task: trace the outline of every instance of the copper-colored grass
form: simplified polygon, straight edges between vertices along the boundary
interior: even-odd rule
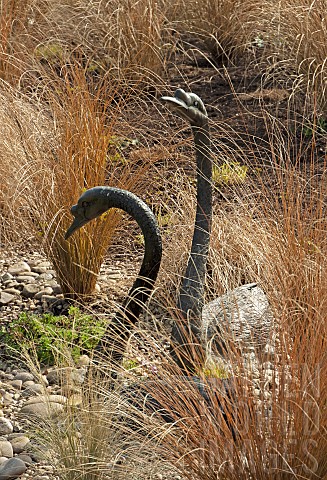
[[[327,462],[327,391],[326,387],[327,359],[326,304],[327,300],[326,185],[326,165],[315,147],[315,136],[294,146],[290,131],[280,131],[277,123],[267,115],[267,144],[261,158],[251,147],[245,152],[234,143],[231,147],[222,142],[215,161],[219,165],[222,159],[239,160],[262,170],[250,169],[244,183],[222,187],[216,196],[206,292],[207,300],[243,283],[255,281],[266,291],[274,314],[276,339],[273,352],[268,355],[264,363],[251,366],[246,349],[229,348],[230,375],[227,384],[233,388],[230,397],[223,394],[224,385],[221,379],[203,377],[211,402],[207,404],[194,386],[185,388],[180,371],[155,341],[146,336],[146,347],[152,349],[158,360],[157,373],[151,376],[152,384],[145,387],[174,420],[173,425],[162,427],[160,418],[145,414],[140,416],[137,409],[128,410],[117,392],[118,413],[130,415],[129,420],[138,423],[137,432],[123,428],[123,443],[117,440],[115,429],[123,425],[112,412],[111,396],[103,384],[90,383],[91,392],[79,407],[69,412],[66,430],[53,428],[51,423],[42,432],[53,435],[47,443],[56,465],[61,468],[62,478],[114,476],[113,465],[127,447],[133,451],[128,468],[118,467],[121,476],[143,476],[146,457],[151,460],[155,452],[165,468],[169,465],[186,479],[207,479],[326,478]],[[117,213],[95,221],[67,242],[62,237],[71,220],[69,209],[85,188],[108,182],[139,192],[141,177],[150,165],[145,160],[138,166],[110,170],[110,140],[116,129],[119,112],[116,102],[121,96],[105,82],[106,96],[86,80],[85,69],[77,65],[61,69],[59,78],[51,77],[53,96],[45,92],[49,108],[31,105],[24,99],[17,99],[11,90],[1,96],[17,100],[13,108],[7,104],[8,129],[4,131],[0,166],[2,175],[1,206],[5,218],[3,227],[8,237],[8,225],[37,232],[57,270],[65,293],[82,296],[90,293],[117,219]],[[178,315],[170,305],[186,263],[194,215],[194,185],[184,189],[185,177],[177,171],[175,180],[178,187],[166,233],[166,250],[160,287],[169,286],[162,294],[162,307],[174,321]],[[303,26],[321,17],[308,14],[324,3],[312,2],[310,10],[291,10],[292,3],[280,4],[289,15],[289,31],[304,18]],[[296,34],[288,37],[285,32],[279,38],[291,46],[290,53],[312,44]],[[316,89],[322,77],[319,69],[324,63],[319,58],[312,68],[316,76],[310,77]],[[297,65],[307,65],[307,59],[319,57],[306,51]],[[192,350],[193,362],[201,367],[202,357],[197,349]],[[222,49],[229,51],[232,40]],[[104,401],[98,409],[99,397]]]
[[[52,125],[45,113],[35,102],[31,102],[27,97],[18,94],[6,84],[1,84],[1,106],[0,111],[1,125],[0,129],[1,133],[0,160],[1,184],[0,192],[1,202],[1,240],[4,245],[16,244],[21,241],[28,243],[32,235],[28,222],[29,217],[28,198],[32,201],[33,189],[31,194],[30,186],[31,180],[37,176],[42,178],[46,167],[42,160],[54,144],[53,132],[51,132]],[[38,154],[42,151],[42,157]]]
[[[177,29],[185,32],[191,33],[201,41],[202,46],[216,60],[229,58],[233,58],[237,54],[243,54],[250,46],[254,39],[256,26],[262,6],[260,2],[253,1],[223,0],[216,1],[212,0],[208,0],[200,2],[194,1],[183,2],[183,0],[174,4],[170,5],[170,9],[167,14],[171,20],[175,22]]]
[[[152,0],[143,0],[140,2],[118,2],[118,7],[113,8],[113,14],[116,9],[117,14],[115,27],[117,33],[112,35],[112,44],[113,48],[116,52],[117,58],[121,65],[122,70],[126,69],[130,77],[136,68],[141,69],[143,68],[156,74],[161,75],[163,68],[163,39],[165,16],[163,6]]]
[[[111,145],[115,127],[115,122],[123,102],[118,107],[114,102],[114,97],[119,92],[111,89],[108,83],[98,88],[95,94],[91,92],[84,73],[77,66],[62,72],[65,80],[57,85],[56,99],[53,108],[56,124],[60,137],[58,149],[49,161],[48,182],[47,186],[35,200],[38,214],[38,226],[45,236],[46,248],[57,272],[59,280],[64,292],[69,295],[81,297],[92,293],[99,270],[111,239],[114,228],[120,217],[120,213],[113,212],[87,226],[72,237],[67,243],[62,236],[73,218],[67,213],[72,204],[76,202],[83,191],[93,186],[109,184],[137,192],[142,186],[142,179],[152,161],[151,157],[133,166],[128,163],[117,171],[117,162],[112,159],[111,155],[115,154]],[[46,225],[42,227],[41,222],[48,218]],[[120,163],[124,164],[123,158]]]
[[[18,106],[24,107],[22,100],[7,108],[8,124],[4,132],[5,139],[1,152],[4,161],[1,166],[3,175],[1,194],[3,206],[3,236],[12,237],[8,229],[16,230],[17,234],[27,242],[32,235],[41,243],[46,254],[53,263],[64,293],[81,298],[92,293],[99,270],[114,230],[121,213],[113,212],[87,226],[73,236],[68,242],[64,240],[64,234],[72,220],[69,210],[86,188],[99,185],[112,185],[139,193],[145,184],[143,179],[150,165],[157,157],[141,157],[136,163],[124,158],[114,146],[113,135],[117,136],[115,123],[127,98],[122,99],[124,89],[119,92],[106,80],[102,86],[98,83],[96,87],[86,76],[84,69],[76,64],[62,69],[60,77],[45,71],[49,85],[46,95],[50,107],[49,112],[26,104],[25,111],[19,111]],[[7,94],[8,102],[15,96],[10,89]],[[31,115],[28,119],[27,112]]]
[[[166,52],[162,49],[163,45],[162,37],[165,30],[165,19],[164,8],[159,8],[158,4],[152,0],[132,1],[91,2],[83,1],[73,4],[68,4],[62,0],[54,1],[43,0],[33,11],[33,24],[30,30],[31,35],[34,39],[34,61],[39,60],[53,64],[57,64],[74,55],[76,51],[82,52],[87,68],[88,74],[101,76],[110,74],[112,81],[125,79],[135,87],[141,79],[149,81],[155,77],[162,75]]]
[[[270,59],[278,81],[284,80],[289,84],[293,81],[295,85],[311,97],[311,110],[317,108],[320,114],[326,117],[326,90],[327,68],[326,61],[327,55],[326,36],[327,32],[326,17],[327,6],[325,0],[303,1],[293,0],[278,3],[269,1],[265,2],[259,27],[263,31],[261,35],[265,43],[271,46],[270,53]]]
[[[327,267],[326,220],[325,216],[326,198],[324,177],[319,177],[319,188],[316,182],[317,177],[309,172],[305,175],[290,164],[286,167],[275,166],[276,184],[282,198],[275,198],[274,192],[267,189],[254,198],[249,195],[253,187],[245,187],[243,203],[221,205],[218,215],[215,219],[211,245],[210,265],[218,285],[214,284],[216,295],[247,281],[257,281],[266,291],[274,313],[277,339],[274,343],[274,353],[267,354],[266,361],[251,368],[247,351],[230,348],[228,357],[232,364],[228,385],[235,389],[230,397],[213,391],[224,392],[224,382],[216,378],[204,378],[212,404],[210,409],[195,387],[185,388],[179,379],[178,369],[165,361],[159,370],[158,379],[151,387],[151,392],[162,406],[170,412],[177,424],[162,438],[162,446],[172,464],[179,469],[181,477],[190,479],[239,478],[324,478],[326,470],[327,446],[327,393],[323,386],[326,381],[327,368],[326,347],[327,340],[326,311],[327,286],[326,279]],[[202,358],[196,359],[197,350],[193,348],[193,361],[201,364]]]
[[[26,54],[21,51],[30,47],[30,43],[27,39],[28,24],[29,20],[28,16],[31,6],[32,1],[10,0],[3,0],[0,5],[0,78],[14,85],[18,80],[23,70],[21,62]]]
[[[322,478],[326,467],[326,394],[321,386],[326,375],[325,360],[320,349],[326,344],[321,345],[322,332],[312,320],[305,336],[299,329],[301,340],[297,339],[291,347],[286,327],[280,336],[281,346],[276,348],[274,357],[256,374],[242,365],[242,353],[234,363],[234,372],[226,382],[216,378],[202,378],[210,399],[207,404],[194,386],[185,387],[185,381],[178,379],[176,370],[165,366],[151,387],[151,392],[162,407],[168,411],[177,424],[162,438],[162,446],[166,451],[166,458],[178,469],[183,478],[211,479],[216,478],[266,478],[271,475],[277,478]],[[318,354],[304,354],[303,344],[310,350],[313,346]],[[229,396],[224,391],[226,385],[232,390]]]
[[[12,85],[35,91],[36,83],[40,84],[45,63],[60,70],[61,66],[75,58],[77,52],[90,77],[110,76],[112,82],[127,82],[134,87],[146,87],[159,79],[164,72],[166,58],[169,54],[169,49],[165,45],[167,34],[165,11],[165,6],[151,0],[133,1],[93,2],[83,1],[68,4],[61,0],[54,1],[44,0],[38,2],[10,0],[4,0],[0,6],[0,76]]]

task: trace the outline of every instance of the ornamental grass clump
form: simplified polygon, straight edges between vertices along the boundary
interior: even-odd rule
[[[19,0],[3,0],[0,4],[0,78],[11,85],[16,87],[22,74],[24,73],[26,66],[25,62],[29,55],[28,53],[33,46],[33,40],[29,31],[31,26],[30,19],[30,14],[33,2],[30,0],[25,1]]]
[[[119,90],[112,86],[108,79],[102,83],[97,79],[92,82],[84,68],[77,63],[62,67],[60,77],[47,66],[44,70],[43,84],[48,83],[43,89],[43,101],[48,104],[46,109],[42,103],[36,105],[26,97],[16,98],[14,91],[8,87],[2,95],[8,104],[2,115],[9,120],[2,126],[6,138],[0,150],[0,155],[3,161],[0,167],[3,173],[1,196],[3,204],[2,232],[4,238],[12,238],[15,231],[18,239],[35,241],[40,244],[55,267],[64,295],[82,298],[93,292],[98,273],[121,213],[113,211],[84,228],[68,241],[64,240],[64,235],[72,219],[70,208],[87,188],[99,185],[112,185],[139,193],[145,188],[144,176],[153,161],[158,158],[142,155],[136,163],[123,159],[124,153],[113,139],[117,138],[116,120],[122,118],[121,111],[128,99],[128,93],[123,99],[124,87]]]
[[[197,48],[200,44],[199,50],[208,54],[214,62],[218,62],[234,59],[248,50],[255,38],[256,25],[260,18],[260,14],[262,7],[262,3],[255,0],[246,1],[234,0],[207,0],[200,2],[191,0],[187,2],[181,0],[167,8],[167,15],[169,20],[173,22],[174,27],[180,32],[186,34],[188,44],[190,34],[197,39]]]
[[[262,35],[268,46],[267,50],[268,60],[271,66],[269,80],[273,75],[277,83],[283,83],[305,94],[308,102],[308,113],[318,111],[319,115],[325,120],[327,115],[327,99],[326,95],[327,75],[327,47],[326,43],[327,25],[327,5],[325,0],[300,0],[287,0],[279,3],[268,1],[264,2],[261,18],[258,18],[258,30],[263,32]]]
[[[36,223],[44,240],[50,258],[57,272],[63,291],[67,296],[80,298],[93,292],[96,279],[115,228],[121,216],[121,212],[111,211],[83,229],[69,241],[64,240],[64,234],[71,222],[70,208],[87,188],[100,185],[110,185],[134,191],[142,188],[142,180],[151,163],[151,159],[141,160],[137,165],[117,164],[117,154],[111,139],[115,137],[116,121],[126,100],[117,101],[121,94],[107,82],[93,89],[83,70],[76,65],[63,70],[63,79],[57,84],[53,94],[52,105],[58,137],[58,148],[46,163],[48,170],[46,185],[35,200],[37,206]],[[45,220],[47,225],[41,225]]]

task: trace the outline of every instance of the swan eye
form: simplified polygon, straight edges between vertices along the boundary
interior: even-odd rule
[[[85,208],[87,208],[90,204],[90,202],[84,201],[82,203],[82,207]]]

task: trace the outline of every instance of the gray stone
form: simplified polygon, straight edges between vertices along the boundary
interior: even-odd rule
[[[91,361],[89,356],[84,354],[79,357],[77,361],[77,366],[80,367],[88,367],[90,365],[90,361]]]
[[[48,269],[50,269],[52,266],[50,262],[45,260],[44,261],[40,261],[37,265],[38,267],[42,267]]]
[[[20,290],[17,290],[19,289],[12,287],[8,287],[10,288],[5,288],[4,291],[5,292],[9,294],[17,296],[18,295],[20,295]]]
[[[42,274],[46,273],[47,269],[46,267],[38,266],[34,266],[36,267],[32,267],[32,271],[37,273],[38,274]]]
[[[10,441],[13,439],[24,436],[24,433],[15,432],[13,433],[12,433],[6,436],[6,438],[9,442]]]
[[[43,258],[40,257],[37,252],[33,252],[33,257],[29,258],[27,261],[30,267],[32,268],[32,267],[37,265],[43,261]],[[36,257],[38,258],[33,258]]]
[[[43,394],[44,392],[44,386],[41,384],[37,383],[33,383],[25,388],[26,389],[22,391],[21,396],[25,398],[25,397],[29,397],[34,396],[37,394]]]
[[[7,272],[5,273],[1,276],[1,281],[4,283],[8,281],[10,281],[13,279],[13,275],[11,275],[11,274]]]
[[[13,402],[13,395],[9,392],[2,389],[0,391],[1,397],[2,395],[1,402],[4,406],[8,406],[12,404]]]
[[[26,263],[26,262],[22,261],[15,264],[8,268],[8,273],[14,275],[18,275],[19,273],[26,272],[30,272],[31,270],[30,266]]]
[[[21,410],[21,413],[24,414],[32,415],[46,419],[46,418],[54,416],[62,412],[64,408],[64,404],[53,402],[49,402],[47,403],[41,402],[39,403],[35,403],[28,405],[24,405]],[[0,479],[1,480],[1,476]]]
[[[35,273],[37,272],[33,272],[29,271],[31,272],[23,272],[19,274],[19,277],[25,278],[29,277],[27,278],[31,277],[35,279],[39,277],[39,274]],[[17,276],[16,279],[17,281]]]
[[[31,276],[17,276],[16,279],[17,282],[20,283],[27,284],[31,284],[35,283],[35,278]]]
[[[7,290],[8,287],[9,288],[19,288],[20,286],[20,284],[15,280],[9,280],[5,282],[3,282],[3,283]]]
[[[56,277],[56,271],[54,269],[50,269],[46,272],[52,275],[54,277]]]
[[[15,479],[24,473],[27,469],[27,468],[24,462],[20,459],[16,457],[9,459],[3,463],[0,467],[0,480],[11,480]]]
[[[22,453],[17,455],[16,454],[16,458],[18,458],[22,460],[26,465],[31,465],[33,462],[32,458],[27,454],[26,453]],[[35,480],[35,477],[32,479]]]
[[[53,293],[53,289],[50,287],[44,287],[46,288],[42,288],[37,294],[36,293],[34,298],[38,300],[41,300],[43,296],[43,295],[47,295],[51,296]]]
[[[39,278],[46,282],[49,281],[51,281],[53,279],[53,275],[50,273],[46,272],[41,274],[40,273]]]
[[[51,394],[49,395],[44,395],[36,396],[26,401],[25,406],[32,405],[30,404],[46,403],[44,404],[56,403],[64,405],[67,401],[67,397],[60,395]]]
[[[10,442],[10,443],[12,446],[13,452],[16,454],[22,453],[27,445],[30,441],[28,437],[23,435],[11,439]]]
[[[58,283],[56,279],[53,278],[45,281],[44,282],[45,286],[49,286],[53,288],[54,287],[58,285]]]
[[[13,449],[12,445],[8,440],[4,439],[2,440],[0,437],[0,456],[10,458],[14,457],[13,456]]]
[[[13,426],[9,419],[8,419],[4,417],[0,417],[0,435],[5,435],[9,434],[13,432]],[[0,478],[1,480],[1,476]]]
[[[35,384],[35,381],[33,380],[25,380],[24,382],[24,386],[25,388],[30,387],[30,386]]]
[[[60,285],[58,284],[54,284],[52,287],[53,291],[53,294],[58,295],[60,295],[62,293],[62,289]]]
[[[37,284],[28,284],[26,285],[25,285],[22,291],[22,296],[26,298],[32,298],[39,292],[40,288]]]
[[[20,371],[18,372],[17,372],[14,379],[17,380],[22,380],[23,382],[30,381],[34,381],[34,375],[29,372],[24,371]]]
[[[50,370],[47,374],[46,377],[49,384],[50,385],[60,385],[62,380],[63,375],[61,370],[56,369],[52,369],[54,370]]]
[[[15,298],[15,296],[9,293],[7,293],[3,291],[1,291],[0,294],[0,306],[6,305],[12,302]]]
[[[78,369],[72,369],[71,373],[70,374],[70,380],[76,385],[82,385],[84,382],[87,371],[87,369],[85,368],[80,368]]]
[[[23,381],[19,379],[16,379],[9,381],[9,384],[17,390],[20,390],[22,386]]]

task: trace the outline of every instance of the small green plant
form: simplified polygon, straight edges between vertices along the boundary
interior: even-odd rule
[[[139,144],[139,140],[135,138],[129,138],[116,135],[112,135],[110,140],[109,142],[109,146],[113,146],[120,150],[123,150],[131,146],[136,146]]]
[[[203,368],[200,374],[204,375],[207,378],[212,378],[225,379],[229,378],[230,374],[227,367],[223,362],[215,361],[216,362],[211,361],[206,364]]]
[[[171,213],[162,213],[160,210],[157,215],[157,220],[160,227],[166,227],[170,224],[171,218]]]
[[[262,35],[260,35],[260,34],[256,36],[253,41],[253,44],[255,47],[262,48],[264,47],[266,42],[265,41]]]
[[[311,126],[309,125],[304,127],[303,131],[305,136],[307,137],[311,137],[316,133],[323,135],[327,133],[327,119],[323,118],[319,118],[316,124]]]
[[[134,237],[136,244],[144,246],[144,238],[143,234],[139,233],[141,234],[136,234]]]
[[[132,370],[138,368],[140,366],[140,362],[139,362],[135,359],[127,359],[127,358],[123,360],[123,368],[126,370]]]
[[[111,165],[115,165],[123,167],[129,165],[129,160],[124,154],[124,150],[129,147],[138,145],[139,141],[136,139],[132,139],[115,135],[112,135],[109,141],[108,146],[108,160]]]
[[[10,331],[6,335],[6,342],[12,347],[20,351],[24,350],[30,353],[35,351],[38,359],[41,363],[52,364],[56,358],[62,354],[65,350],[69,349],[73,359],[78,358],[85,350],[89,350],[95,347],[98,343],[105,331],[106,322],[80,312],[79,308],[71,306],[67,315],[55,316],[50,313],[39,315],[27,313],[22,313],[19,318],[10,323]]]
[[[50,62],[56,60],[63,60],[64,56],[64,51],[63,46],[58,43],[50,43],[46,44],[37,46],[35,50],[35,54],[38,59],[44,59]]]
[[[226,162],[219,166],[215,165],[213,167],[213,180],[215,184],[233,184],[242,183],[245,181],[248,171],[248,166],[242,165],[238,162]]]

